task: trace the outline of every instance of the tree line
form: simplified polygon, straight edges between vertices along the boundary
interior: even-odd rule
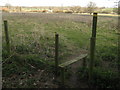
[[[97,7],[96,3],[92,2],[89,2],[86,7],[77,6],[73,6],[69,7],[71,6],[67,7],[31,7],[31,8],[36,9],[34,10],[31,11],[40,12],[40,10],[36,10],[37,9],[36,8],[38,9],[41,8],[43,9],[43,12],[47,12],[47,11],[48,10],[52,10],[54,12],[58,13],[62,12],[69,13],[90,13],[91,14],[95,12],[99,13],[103,13],[107,14],[112,13],[117,14],[118,12],[118,8],[117,7],[113,8],[98,7]],[[6,4],[5,6],[10,9],[13,7],[13,6],[7,3]],[[17,11],[22,11],[22,8],[24,8],[24,7],[17,7]],[[25,7],[28,9],[31,9],[29,7]],[[46,8],[48,9],[46,11]],[[21,10],[18,10],[19,9]]]

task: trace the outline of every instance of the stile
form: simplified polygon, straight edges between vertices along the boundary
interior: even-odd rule
[[[65,83],[65,77],[64,73],[65,67],[66,67],[82,59],[85,60],[86,56],[87,58],[87,54],[83,54],[74,59],[61,64],[59,64],[59,66],[61,70],[61,80],[63,87]],[[84,62],[83,60],[84,63],[85,65],[85,61]]]

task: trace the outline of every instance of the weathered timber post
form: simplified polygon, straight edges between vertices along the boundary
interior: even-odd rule
[[[97,21],[97,13],[94,13],[93,15],[93,19],[92,32],[92,36],[90,40],[90,57],[89,70],[89,82],[91,82],[93,77],[92,78],[93,74],[94,61],[95,55],[95,49],[96,39],[96,35]]]
[[[9,55],[10,53],[10,46],[9,39],[8,26],[7,20],[4,20],[4,24],[5,36],[6,42],[6,46],[8,53]]]
[[[58,46],[59,40],[59,36],[56,32],[55,37],[55,72],[56,76],[58,73]]]
[[[118,69],[118,73],[120,77],[120,16],[118,16],[118,56],[117,60],[118,66],[117,65]],[[118,15],[120,15],[120,0],[118,3]]]

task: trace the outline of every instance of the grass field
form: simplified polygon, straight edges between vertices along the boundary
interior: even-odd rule
[[[3,13],[3,20],[7,20],[8,21],[9,33],[11,48],[11,56],[14,52],[15,53],[23,58],[23,61],[17,57],[13,57],[11,60],[12,62],[12,59],[16,61],[17,60],[21,63],[25,61],[29,63],[29,60],[31,60],[31,64],[35,63],[36,67],[40,65],[36,63],[34,62],[42,61],[40,62],[45,62],[52,65],[54,64],[54,55],[55,33],[56,31],[59,35],[59,63],[69,60],[74,57],[78,56],[80,54],[85,53],[89,53],[90,42],[92,23],[92,16],[88,15],[66,14],[56,14],[36,13]],[[96,49],[96,53],[95,66],[102,69],[116,71],[117,63],[116,64],[117,58],[117,40],[118,38],[116,33],[117,31],[117,17],[107,16],[98,16],[97,30]],[[27,71],[25,67],[24,69],[17,68],[17,64],[19,67],[19,63],[18,63],[14,66],[11,65],[13,64],[7,64],[10,63],[11,62],[6,62],[8,63],[3,65],[3,77],[5,78],[6,82],[4,83],[4,87],[15,87],[11,85],[11,84],[7,86],[7,77],[14,76],[13,73],[17,73],[19,70],[19,73]],[[5,44],[4,27],[3,28],[2,34],[3,54],[3,62],[8,58]],[[21,85],[19,86],[19,85],[16,87],[22,87]]]

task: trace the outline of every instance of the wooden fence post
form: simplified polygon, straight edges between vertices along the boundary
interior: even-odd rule
[[[118,73],[120,77],[120,16],[118,16],[118,55],[117,60],[118,66],[117,64],[118,69]],[[120,0],[118,3],[118,15],[120,15]]]
[[[9,55],[10,53],[10,46],[9,39],[8,26],[7,20],[4,20],[4,24],[5,36],[6,42],[6,46],[8,53]]]
[[[56,32],[55,37],[55,72],[56,76],[58,73],[58,46],[59,40],[59,36]]]
[[[94,13],[93,16],[93,21],[92,32],[92,36],[90,40],[90,57],[89,70],[89,82],[91,82],[93,77],[92,78],[93,74],[94,61],[95,51],[96,38],[96,34],[97,22],[97,13]]]

